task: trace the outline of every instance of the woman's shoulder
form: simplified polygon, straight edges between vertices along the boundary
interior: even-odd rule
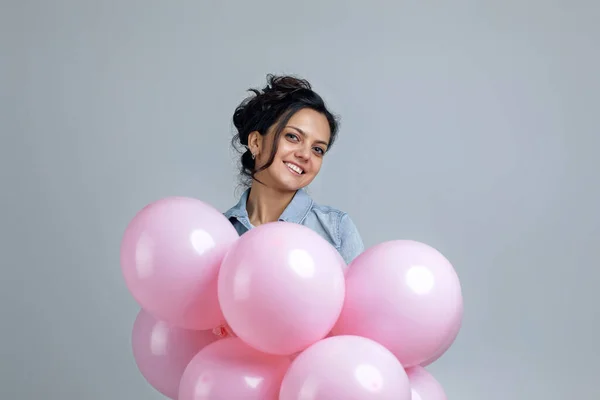
[[[364,250],[364,246],[363,241],[356,224],[350,216],[348,212],[336,207],[314,203],[312,213],[318,221],[318,225],[328,230],[330,235],[333,239],[334,244],[347,263],[349,263]]]
[[[349,214],[346,211],[336,207],[330,205],[324,204],[319,203],[313,200],[312,207],[312,212],[320,216],[326,217],[339,222],[343,218]]]
[[[314,202],[312,209],[313,212],[319,219],[328,221],[331,224],[336,226],[337,230],[342,237],[352,231],[356,231],[357,228],[353,220],[348,212],[342,209],[329,205],[321,204]]]
[[[346,212],[338,208],[328,205],[321,204],[316,202],[313,202],[313,211],[318,213],[323,214],[331,215],[340,217],[343,215],[347,214]]]

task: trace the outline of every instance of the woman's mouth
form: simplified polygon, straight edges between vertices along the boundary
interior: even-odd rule
[[[288,168],[291,172],[297,175],[300,175],[304,173],[304,170],[298,166],[294,164],[288,162],[284,162],[284,163]]]

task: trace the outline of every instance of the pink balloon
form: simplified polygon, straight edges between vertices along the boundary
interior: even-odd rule
[[[289,356],[290,360],[294,361],[294,360],[305,350],[294,353]],[[324,337],[327,338],[334,336],[331,332],[329,334]]]
[[[459,309],[459,312],[455,315],[455,319],[450,325],[450,330],[447,335],[447,341],[437,350],[433,356],[429,358],[425,361],[419,364],[422,368],[432,364],[444,355],[448,351],[455,341],[458,336],[460,329],[462,325],[463,314],[463,310],[462,299]]]
[[[406,370],[410,382],[412,395],[412,400],[447,400],[447,397],[443,388],[440,384],[430,373],[420,366],[416,366]]]
[[[194,357],[184,372],[180,385],[178,400],[231,400],[235,399],[254,400],[276,400],[283,377],[290,364],[289,357],[264,354],[243,343],[239,338],[226,338],[218,341],[204,348]]]
[[[276,222],[259,226],[244,234],[225,257],[221,266],[218,284],[219,301],[227,322],[236,336],[260,351],[271,354],[288,355],[301,351],[326,336],[331,330],[341,311],[345,293],[343,260],[332,245],[312,230],[299,224],[283,222]]]
[[[369,248],[355,259],[350,265],[346,274],[346,295],[344,307],[333,332],[336,336],[346,334],[368,337],[382,344],[396,355],[405,368],[418,365],[434,356],[444,345],[448,343],[460,320],[456,315],[462,312],[462,297],[459,279],[450,262],[439,252],[426,244],[405,240],[385,242]]]
[[[179,197],[172,197],[157,201],[147,206],[135,216],[126,229],[121,246],[121,264],[126,283],[130,291],[141,307],[162,320],[183,328],[200,330],[213,328],[224,321],[218,302],[217,289],[217,281],[219,266],[225,254],[239,236],[229,221],[216,209],[196,199]]]
[[[383,346],[372,340],[356,336],[336,336],[321,340],[308,348],[293,361],[282,382],[279,400],[297,400],[301,399],[320,400],[340,399],[349,400],[411,400],[411,393],[408,377],[403,367],[393,354]]]
[[[170,399],[176,400],[178,394],[180,381],[186,367],[192,359],[200,350],[218,339],[211,331],[195,331],[174,327],[162,321],[158,320],[144,310],[140,310],[134,323],[132,333],[132,345],[134,359],[142,375],[150,385]]]

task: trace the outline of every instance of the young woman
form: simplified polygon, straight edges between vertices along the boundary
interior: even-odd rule
[[[225,213],[240,235],[261,224],[277,221],[284,221],[301,224],[314,230],[335,247],[348,264],[364,250],[363,241],[354,223],[347,213],[335,208],[318,204],[303,189],[310,184],[320,171],[324,158],[334,142],[338,131],[338,123],[319,95],[313,91],[309,82],[294,77],[267,75],[267,86],[261,90],[250,89],[253,94],[242,102],[234,112],[233,121],[237,131],[232,143],[241,153],[241,175],[245,180],[247,188],[236,205]]]

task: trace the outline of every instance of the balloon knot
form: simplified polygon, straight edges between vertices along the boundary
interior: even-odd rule
[[[225,338],[233,335],[225,324],[224,324],[214,328],[212,332],[217,336],[220,338]]]

